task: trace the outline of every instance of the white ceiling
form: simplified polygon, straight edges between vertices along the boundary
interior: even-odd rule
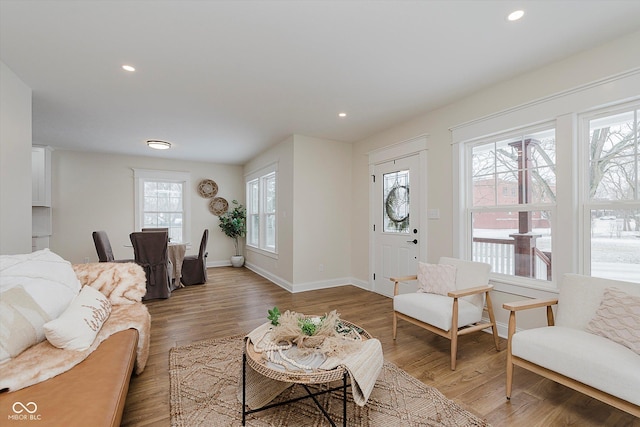
[[[33,142],[61,148],[240,164],[293,133],[341,141],[355,141],[496,83],[631,32],[640,30],[640,1],[597,0],[565,1],[457,1],[453,0],[397,1],[205,1],[48,1],[0,0],[0,59],[33,89]],[[148,139],[169,140],[175,147],[161,153],[147,148],[143,142]],[[520,7],[527,13],[520,22],[506,22],[505,15]],[[132,74],[119,68],[126,63],[138,69]],[[345,119],[336,117],[342,111],[349,113]]]

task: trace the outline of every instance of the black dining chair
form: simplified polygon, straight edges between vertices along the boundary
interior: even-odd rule
[[[206,249],[208,241],[208,229],[205,229],[203,233],[198,255],[185,256],[182,265],[182,278],[181,280],[184,285],[190,285],[203,284],[207,282],[206,259],[208,253]]]
[[[136,261],[133,259],[124,259],[116,260],[114,256],[113,252],[107,233],[104,231],[94,231],[92,235],[98,256],[99,262],[117,262],[119,263],[132,262]]]
[[[168,236],[166,232],[135,232],[130,234],[130,239],[134,249],[135,262],[142,266],[145,271],[147,281],[146,284],[147,291],[142,300],[162,298],[169,298],[171,293],[171,281],[168,266]]]

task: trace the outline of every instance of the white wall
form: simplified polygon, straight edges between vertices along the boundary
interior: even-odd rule
[[[294,253],[293,242],[293,219],[294,215],[293,202],[293,190],[294,162],[293,158],[294,142],[294,135],[267,150],[246,164],[244,168],[244,176],[249,175],[273,164],[277,164],[277,176],[276,180],[277,192],[277,254],[265,253],[248,247],[245,251],[246,263],[248,267],[287,289],[292,290]]]
[[[367,218],[369,213],[367,152],[423,134],[428,134],[428,207],[440,209],[440,219],[430,220],[428,242],[428,262],[436,262],[440,256],[449,256],[453,254],[452,143],[450,128],[459,124],[476,119],[615,74],[623,72],[640,66],[640,55],[636,54],[640,45],[640,31],[614,41],[486,89],[442,108],[425,114],[405,123],[386,130],[354,144],[352,171],[353,186],[352,225],[352,274],[355,278],[368,282],[368,267],[369,233]],[[501,308],[502,302],[522,299],[519,296],[495,292],[494,305],[499,322],[506,323],[506,312]],[[631,92],[628,96],[639,95]]]
[[[278,193],[277,208],[278,213],[277,234],[278,256],[247,248],[245,252],[248,267],[285,288],[294,292],[329,286],[343,285],[351,281],[349,214],[351,202],[351,144],[297,135],[293,135],[255,158],[245,165],[245,176],[274,163],[278,162],[277,189]]]
[[[32,233],[31,184],[32,109],[32,90],[2,62],[0,62],[0,225],[0,254],[30,253],[32,249],[31,237]]]
[[[294,140],[294,189],[293,193],[294,219],[294,283],[298,289],[313,288],[315,283],[319,282],[325,285],[349,283],[351,268],[350,218],[348,214],[351,210],[351,144],[295,135]]]
[[[133,258],[133,249],[124,245],[130,243],[129,234],[134,231],[134,189],[133,168],[191,172],[191,235],[186,238],[192,244],[188,254],[197,254],[203,230],[209,228],[208,255],[207,261],[209,265],[229,265],[229,258],[234,252],[233,241],[222,233],[218,226],[220,220],[208,211],[208,200],[198,196],[197,187],[200,180],[207,178],[215,181],[219,186],[218,196],[223,197],[231,203],[232,199],[244,200],[244,191],[242,181],[242,167],[207,163],[173,160],[151,157],[141,157],[59,150],[54,150],[52,158],[52,184],[53,234],[51,238],[51,250],[74,263],[81,263],[88,257],[91,262],[97,262],[97,256],[91,233],[96,230],[105,230],[108,234],[116,259]]]

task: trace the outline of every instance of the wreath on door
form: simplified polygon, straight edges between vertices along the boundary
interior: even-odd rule
[[[408,185],[400,185],[396,184],[389,192],[385,201],[385,212],[397,230],[401,231],[407,229],[409,225],[409,189]]]

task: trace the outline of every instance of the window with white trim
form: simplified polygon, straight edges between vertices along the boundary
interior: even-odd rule
[[[273,253],[277,253],[277,171],[276,164],[249,175],[246,182],[247,228],[247,246]]]
[[[607,108],[582,115],[580,122],[580,147],[583,161],[582,194],[584,248],[584,270],[592,276],[621,280],[640,281],[640,148],[639,144],[640,126],[640,103],[633,103],[615,109]]]
[[[492,264],[492,273],[551,281],[552,263],[552,235],[556,202],[555,145],[555,129],[553,123],[531,129],[526,129],[467,144],[467,173],[465,211],[465,223],[470,224],[466,251],[473,260]]]
[[[190,181],[190,174],[185,172],[134,169],[135,191],[135,229],[139,231],[143,228],[167,228],[170,240],[176,242],[183,242],[188,241],[190,234],[190,199],[189,195]]]

